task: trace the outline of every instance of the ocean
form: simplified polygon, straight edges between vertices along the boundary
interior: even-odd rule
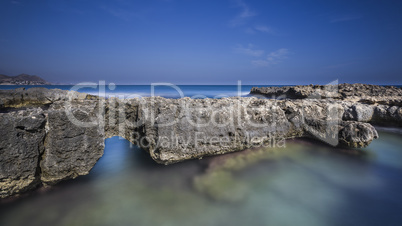
[[[52,89],[71,90],[101,96],[106,95],[106,97],[130,98],[139,97],[160,96],[168,98],[180,98],[184,97],[199,98],[217,98],[239,96],[247,96],[254,85],[239,85],[241,86],[233,85],[179,85],[167,84],[150,86],[152,85],[118,85],[108,84],[103,86],[95,85],[78,85],[74,86],[70,85],[45,85],[29,86],[29,88],[34,87],[42,87]],[[23,87],[28,88],[27,86],[22,86],[0,85],[0,89],[14,89]]]
[[[248,96],[252,87],[281,87],[285,85],[175,85],[168,83],[160,83],[160,85],[116,85],[109,83],[110,84],[101,85],[93,83],[94,84],[82,85],[34,85],[30,86],[18,85],[0,85],[0,90],[6,90],[19,88],[23,87],[27,88],[38,87],[42,87],[50,89],[73,90],[94,95],[109,97],[116,97],[121,99],[128,98],[158,96],[169,98],[180,98],[184,97],[199,98],[216,98],[240,96]],[[401,85],[393,85],[397,87],[402,87]]]
[[[286,148],[261,148],[184,162],[166,166],[157,164],[142,150],[120,137],[106,138],[104,155],[88,175],[60,183],[51,188],[34,191],[19,199],[0,203],[0,225],[170,225],[174,226],[181,225],[306,225],[311,226],[334,225],[402,225],[402,129],[387,129],[379,128],[379,139],[373,141],[370,146],[359,152],[342,151],[309,139],[296,139],[287,141]],[[225,96],[248,95],[251,86],[242,86],[240,93],[237,86],[179,86],[185,96],[196,98],[203,96],[214,98]],[[114,90],[105,91],[106,95],[120,96],[124,98],[136,95],[146,96],[150,95],[151,86],[117,86]],[[180,97],[180,93],[172,87],[160,87],[155,89],[157,95],[174,98]],[[90,88],[83,88],[78,91],[96,94],[97,90]],[[50,86],[69,90],[72,86]]]

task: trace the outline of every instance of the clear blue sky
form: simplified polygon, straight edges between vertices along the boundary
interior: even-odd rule
[[[239,79],[245,84],[295,84],[326,83],[336,79],[342,82],[356,82],[380,84],[402,84],[402,0],[333,1],[329,0],[304,1],[220,0],[144,0],[140,1],[118,0],[0,0],[0,74],[15,75],[22,73],[38,75],[52,82],[95,82],[100,79],[121,84],[149,84],[153,82],[169,82],[179,84],[236,84]]]

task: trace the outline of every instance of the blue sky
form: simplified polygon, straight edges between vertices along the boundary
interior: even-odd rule
[[[0,0],[0,74],[15,75],[22,73],[38,75],[52,82],[76,83],[103,80],[120,84],[149,84],[153,82],[169,82],[177,84],[237,84],[238,79],[244,84],[325,84],[336,79],[340,82],[386,84],[402,84],[402,1],[387,0],[345,1],[310,1],[212,0],[149,0],[145,1],[111,0]]]

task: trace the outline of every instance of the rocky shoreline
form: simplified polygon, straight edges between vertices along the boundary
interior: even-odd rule
[[[394,86],[383,86],[363,84],[346,84],[332,85],[284,86],[285,87],[253,87],[249,93],[253,95],[276,99],[288,99],[292,100],[305,99],[317,99],[321,100],[330,99],[341,103],[344,107],[345,113],[342,118],[344,120],[348,120],[365,122],[369,122],[377,125],[402,127],[402,89]]]
[[[46,186],[87,174],[103,154],[104,139],[115,136],[121,136],[148,152],[155,162],[166,164],[192,159],[238,151],[263,145],[268,146],[279,147],[288,139],[300,137],[310,137],[335,146],[351,148],[367,147],[378,135],[371,123],[385,125],[402,126],[401,89],[394,87],[384,87],[359,84],[342,84],[338,86],[303,86],[272,88],[252,88],[251,95],[263,95],[268,98],[283,96],[279,99],[264,99],[253,97],[244,98],[200,99],[170,99],[159,97],[136,98],[127,100],[112,98],[106,99],[78,92],[39,88],[8,90],[0,90],[0,122],[2,129],[0,133],[0,197],[4,198],[30,190],[42,185]]]

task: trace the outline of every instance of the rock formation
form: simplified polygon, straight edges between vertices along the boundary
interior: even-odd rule
[[[0,197],[6,197],[10,195],[20,193],[33,188],[41,184],[53,184],[61,180],[72,178],[82,175],[88,174],[90,170],[103,153],[104,143],[104,129],[96,125],[90,128],[83,128],[70,122],[66,115],[65,108],[70,106],[62,104],[67,102],[74,106],[71,111],[76,118],[84,121],[96,116],[92,114],[95,108],[93,106],[98,101],[90,100],[92,96],[75,92],[56,90],[50,90],[42,88],[32,88],[27,90],[21,89],[0,91],[0,122],[1,126],[0,135]]]
[[[362,84],[341,84],[337,85],[328,85],[324,86],[320,85],[296,86],[272,87],[252,87],[250,94],[254,95],[267,97],[267,98],[292,100],[299,99],[328,99],[337,100],[342,106],[345,112],[342,118],[343,120],[347,120],[363,122],[369,122],[380,125],[402,126],[402,89],[394,86],[382,86]]]
[[[363,84],[356,83],[356,84],[346,84],[332,85],[300,85],[294,86],[272,87],[253,87],[250,92],[252,94],[260,94],[267,97],[278,97],[290,99],[302,99],[314,97],[319,97],[324,99],[329,98],[343,100],[358,100],[362,101],[375,100],[375,102],[398,100],[396,103],[401,103],[402,89],[394,86],[383,86]]]
[[[103,154],[104,139],[113,136],[121,136],[146,150],[157,163],[169,164],[189,159],[200,158],[204,156],[222,154],[259,146],[272,147],[281,147],[286,139],[298,137],[311,137],[335,146],[356,148],[365,146],[378,137],[376,129],[366,122],[381,121],[392,119],[400,122],[401,111],[399,106],[376,105],[337,99],[306,99],[290,100],[260,99],[255,97],[245,98],[197,99],[184,98],[180,99],[168,99],[160,97],[125,99],[112,98],[106,99],[74,91],[50,90],[42,88],[27,89],[0,90],[0,123],[2,127],[0,134],[0,197],[6,197],[26,191],[41,185],[51,185],[63,180],[87,174]]]

